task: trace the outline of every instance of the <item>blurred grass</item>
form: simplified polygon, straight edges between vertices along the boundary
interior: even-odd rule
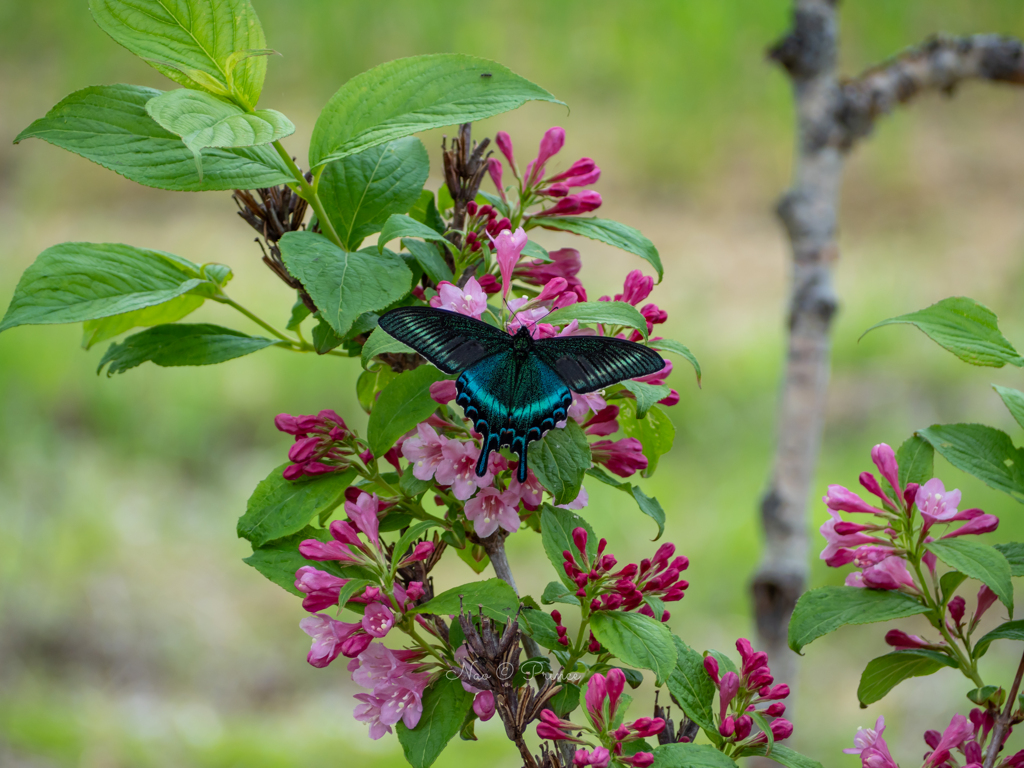
[[[352,691],[343,667],[317,671],[305,665],[300,605],[240,562],[247,547],[234,538],[234,524],[253,485],[278,463],[288,443],[272,427],[273,414],[334,408],[365,426],[352,392],[358,364],[269,351],[218,367],[182,370],[145,366],[113,379],[94,376],[101,351],[81,352],[76,327],[32,327],[0,335],[0,764],[18,766],[269,768],[314,764],[402,764],[395,740],[370,741],[350,716]],[[603,169],[604,214],[642,228],[662,250],[667,276],[653,298],[671,313],[665,333],[690,345],[706,370],[700,392],[684,366],[677,366],[676,448],[644,488],[659,497],[670,515],[666,537],[692,558],[689,596],[673,610],[672,626],[693,646],[722,648],[751,632],[746,586],[760,552],[755,506],[770,465],[788,258],[770,207],[787,182],[793,141],[789,86],[762,54],[788,24],[784,0],[520,3],[256,1],[271,44],[284,55],[272,58],[263,104],[286,111],[300,128],[289,144],[299,156],[320,105],[348,77],[392,57],[455,50],[494,58],[548,88],[571,106],[531,105],[478,126],[479,136],[505,128],[526,154],[553,122],[569,132],[565,157],[594,156]],[[885,328],[856,343],[865,327],[954,293],[970,295],[996,310],[1010,339],[1024,344],[1024,313],[1020,310],[1024,152],[1020,151],[1022,93],[969,85],[951,101],[930,97],[886,121],[850,164],[845,190],[834,374],[816,498],[830,482],[853,484],[875,442],[899,443],[915,429],[937,421],[983,420],[1018,434],[988,383],[1022,386],[1018,372],[969,369],[909,328]],[[232,295],[271,319],[284,319],[292,299],[264,268],[227,195],[177,195],[144,189],[42,143],[0,147],[0,224],[4,237],[0,296],[9,296],[21,272],[45,246],[68,239],[123,241],[233,266]],[[0,1],[0,136],[11,137],[71,90],[97,83],[129,82],[168,87],[156,73],[112,43],[92,24],[84,2],[17,3]],[[856,765],[855,757],[837,757],[857,728],[886,713],[894,753],[911,757],[922,752],[921,732],[947,723],[965,688],[951,673],[908,682],[865,713],[856,708],[855,689],[864,662],[885,650],[880,627],[847,628],[807,649],[794,745],[827,765]],[[1024,13],[1014,0],[867,0],[842,5],[844,70],[853,73],[936,31],[1024,33]],[[612,490],[594,486],[588,516],[624,560],[648,555],[653,526]],[[939,462],[941,475],[970,503],[1002,516],[1001,541],[1024,537],[1020,507]],[[481,744],[454,743],[437,764],[517,765],[497,723],[478,726]],[[588,290],[610,294],[636,262],[604,247],[576,242],[584,253]],[[535,540],[523,533],[510,541],[511,556],[526,589],[535,595],[552,576]],[[1007,677],[1013,648],[994,647],[986,672]],[[436,576],[442,586],[472,575],[455,559]],[[247,328],[223,308],[204,308],[198,317]],[[839,583],[843,575],[814,561],[813,584]],[[440,131],[425,137],[436,175]],[[544,233],[550,247],[569,243],[568,237]],[[815,526],[826,516],[815,502]]]

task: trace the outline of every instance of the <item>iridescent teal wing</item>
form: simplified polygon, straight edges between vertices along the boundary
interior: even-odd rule
[[[665,367],[665,360],[655,351],[642,345],[619,338],[598,336],[565,336],[534,341],[534,353],[572,390],[579,393],[588,393],[607,387],[619,382],[655,373]]]
[[[391,310],[380,317],[378,323],[388,334],[411,347],[447,375],[461,373],[477,362],[491,355],[512,349],[512,337],[504,331],[473,318],[455,312],[429,307],[402,307]]]
[[[551,367],[534,355],[519,359],[509,352],[487,357],[469,368],[457,380],[457,402],[483,438],[476,471],[478,476],[485,475],[489,454],[504,444],[519,456],[518,476],[521,483],[527,479],[527,452],[529,443],[538,439],[548,430],[567,418],[567,410],[572,401],[570,390]]]

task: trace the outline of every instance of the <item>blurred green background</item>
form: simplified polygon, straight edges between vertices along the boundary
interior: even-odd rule
[[[33,768],[195,767],[402,764],[396,740],[370,741],[351,717],[353,690],[341,662],[324,671],[308,667],[300,603],[244,565],[234,525],[254,484],[281,460],[289,441],[273,429],[273,414],[334,408],[364,426],[352,389],[359,363],[269,351],[209,369],[161,369],[147,365],[111,380],[94,374],[102,350],[80,351],[78,327],[22,327],[0,336],[0,765]],[[256,1],[274,56],[261,104],[288,113],[300,130],[285,143],[300,157],[319,107],[348,77],[391,58],[445,50],[495,58],[553,92],[572,108],[533,104],[477,126],[477,136],[508,129],[522,158],[532,153],[544,129],[560,123],[569,135],[562,162],[590,155],[602,166],[603,215],[640,227],[661,250],[667,276],[652,298],[671,313],[665,334],[690,345],[706,371],[702,391],[680,364],[671,383],[682,392],[675,448],[646,486],[668,510],[667,537],[692,559],[688,597],[673,608],[672,626],[694,647],[723,649],[752,632],[747,584],[760,555],[756,505],[770,467],[789,257],[771,208],[788,181],[793,143],[789,83],[763,56],[789,23],[786,0],[432,2]],[[1023,385],[1018,371],[970,369],[908,327],[887,328],[856,342],[872,323],[954,294],[970,295],[998,312],[1006,335],[1024,345],[1024,147],[1024,91],[971,83],[950,99],[932,94],[886,121],[850,162],[843,194],[834,374],[815,500],[830,481],[853,485],[875,442],[901,443],[913,430],[935,422],[978,420],[1016,431],[989,384]],[[66,240],[119,241],[233,266],[232,296],[279,323],[294,298],[259,262],[259,253],[227,193],[177,194],[146,189],[39,141],[11,147],[15,134],[73,89],[121,81],[169,88],[158,74],[113,43],[92,23],[84,0],[0,1],[0,302],[6,303],[22,270],[47,246]],[[920,734],[968,708],[964,683],[951,672],[911,681],[865,712],[854,694],[863,664],[885,651],[883,626],[844,629],[807,649],[792,745],[830,766],[857,765],[857,758],[838,754],[858,728],[886,714],[893,753],[912,766],[925,749]],[[1024,33],[1024,10],[1017,0],[851,0],[842,5],[842,68],[851,75],[936,31]],[[618,493],[594,486],[588,516],[623,560],[649,554],[654,526]],[[1024,510],[939,461],[940,476],[1004,522],[992,541],[1024,537]],[[496,720],[479,726],[480,744],[454,741],[437,765],[519,765]],[[613,293],[638,259],[580,240],[590,294]],[[552,575],[536,540],[521,532],[509,544],[522,586],[536,595]],[[1004,643],[985,657],[985,674],[1007,683],[1019,649]],[[444,588],[473,575],[455,558],[436,578]],[[215,306],[196,316],[249,330],[247,321]],[[840,583],[843,575],[814,561],[813,584]],[[441,132],[425,135],[437,187]],[[570,240],[543,232],[541,243],[557,248]],[[815,527],[827,515],[814,501]]]

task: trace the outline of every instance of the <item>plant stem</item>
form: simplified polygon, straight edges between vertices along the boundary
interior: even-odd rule
[[[299,195],[308,202],[316,214],[322,232],[336,245],[344,250],[344,246],[324,208],[316,190],[310,184],[280,141],[274,141],[273,145],[292,173],[299,187]],[[318,175],[314,179],[318,182]]]
[[[984,768],[993,768],[999,751],[1002,745],[1003,736],[1009,724],[1012,712],[1024,673],[1024,655],[1022,655],[1016,674],[1004,711],[997,717],[991,740],[985,757]]]
[[[278,338],[291,344],[296,346],[300,346],[296,340],[273,327],[250,311],[224,294],[222,294],[214,300],[232,307],[269,332]]]
[[[483,546],[489,557],[496,575],[511,586],[514,592],[519,596],[519,591],[516,585],[508,560],[504,544],[505,532],[500,529],[480,542]],[[521,639],[528,658],[538,657],[543,655],[537,643],[525,633],[521,633]]]

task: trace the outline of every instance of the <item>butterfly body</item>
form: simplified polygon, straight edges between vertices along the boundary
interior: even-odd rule
[[[446,374],[458,374],[456,400],[483,440],[476,470],[478,477],[485,474],[490,453],[505,445],[519,456],[518,477],[521,483],[527,480],[527,452],[529,443],[540,439],[544,433],[567,419],[573,391],[580,393],[592,392],[623,380],[657,372],[665,366],[664,359],[647,347],[617,338],[592,336],[573,336],[534,340],[524,325],[513,335],[468,316],[429,307],[403,307],[386,312],[378,321],[384,331],[417,351]]]

